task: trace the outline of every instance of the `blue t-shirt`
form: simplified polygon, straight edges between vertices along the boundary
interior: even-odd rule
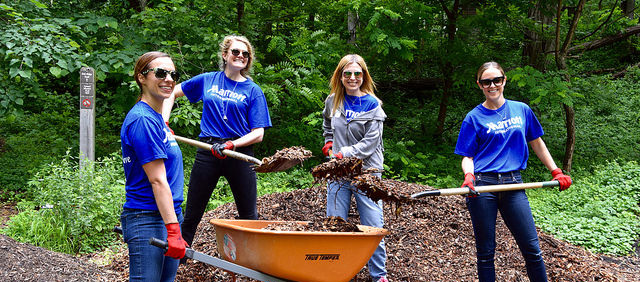
[[[167,179],[172,193],[174,206],[177,214],[181,212],[180,206],[183,201],[183,189],[184,185],[183,162],[181,151],[174,137],[164,122],[161,114],[153,110],[147,103],[140,101],[128,112],[121,129],[121,140],[123,163],[126,180],[126,201],[123,208],[150,210],[158,210],[151,185],[142,165],[158,159],[164,159]]]
[[[378,105],[378,100],[372,96],[368,94],[359,97],[355,96],[352,96],[345,94],[344,106],[345,112],[345,116],[348,123],[353,119],[357,117],[361,114],[376,108]]]
[[[517,170],[522,170],[526,168],[529,154],[527,143],[542,136],[544,132],[535,115],[528,105],[521,102],[507,100],[498,110],[490,110],[480,104],[467,114],[461,126],[455,150],[455,154],[469,157],[473,157],[475,172],[507,172]]]
[[[272,126],[265,96],[259,86],[249,79],[239,82],[230,79],[222,72],[210,72],[198,75],[182,83],[181,87],[186,97],[193,103],[203,100],[203,112],[201,120],[201,132],[199,137],[238,138],[245,135],[255,128],[267,128]]]

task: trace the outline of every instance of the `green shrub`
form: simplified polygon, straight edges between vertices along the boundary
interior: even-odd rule
[[[640,200],[640,165],[635,162],[619,163],[615,161],[596,167],[594,174],[583,177],[573,177],[574,184],[567,190],[560,193],[555,189],[543,189],[529,190],[528,192],[536,224],[541,229],[557,237],[595,252],[617,255],[628,255],[633,249],[633,245],[640,234],[640,208],[638,204]]]
[[[89,165],[81,170],[78,164],[78,160],[68,153],[60,160],[41,167],[35,174],[28,183],[33,200],[20,202],[18,206],[20,213],[9,220],[8,227],[1,231],[19,241],[43,247],[55,251],[73,254],[93,252],[112,243],[116,238],[112,230],[115,225],[119,225],[119,216],[124,198],[124,174],[121,163],[121,157],[115,153]]]

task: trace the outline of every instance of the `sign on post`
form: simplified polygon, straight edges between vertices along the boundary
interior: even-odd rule
[[[80,71],[80,141],[80,166],[82,169],[84,160],[88,160],[95,161],[95,111],[94,113],[95,105],[95,72],[93,68],[89,67],[82,67]]]

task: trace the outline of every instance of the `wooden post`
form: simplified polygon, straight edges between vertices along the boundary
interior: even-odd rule
[[[93,68],[89,67],[82,67],[80,71],[80,153],[80,168],[82,169],[85,160],[95,161],[95,79],[95,72]]]

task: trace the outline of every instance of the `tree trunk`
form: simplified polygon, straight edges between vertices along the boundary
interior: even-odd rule
[[[138,12],[144,11],[146,8],[147,4],[147,0],[128,0],[130,7],[137,11]]]
[[[356,42],[356,35],[357,35],[356,31],[358,20],[358,15],[356,12],[349,10],[348,13],[348,24],[349,38],[348,43],[351,44],[355,44]]]
[[[575,129],[575,113],[574,108],[564,104],[565,113],[566,115],[565,119],[566,125],[567,139],[565,149],[565,154],[562,166],[564,171],[568,173],[571,171],[573,155],[574,155],[575,137],[576,136]]]
[[[629,19],[633,19],[634,17],[634,12],[633,14],[635,4],[635,0],[623,0],[621,4],[621,8],[624,15],[626,15]]]
[[[553,45],[552,43],[552,39],[545,39],[545,30],[552,22],[553,18],[547,14],[548,7],[543,7],[541,2],[538,2],[528,10],[528,17],[539,24],[539,29],[527,29],[525,32],[525,39],[526,37],[525,45],[523,49],[523,62],[525,65],[529,65],[540,71],[545,71],[548,63],[545,54],[552,50]]]
[[[562,0],[558,0],[556,19],[556,33],[555,46],[556,44],[555,57],[556,65],[559,70],[567,70],[566,59],[568,52],[570,43],[571,43],[586,0],[580,0],[577,7],[575,7],[573,17],[570,23],[569,29],[565,37],[562,47],[560,47],[560,29],[562,13]],[[565,154],[563,160],[563,170],[570,174],[575,145],[575,110],[570,105],[563,104],[565,112],[565,123],[567,135],[565,146]],[[568,74],[564,76],[566,81],[571,81]]]
[[[448,101],[451,94],[450,92],[453,85],[453,70],[454,66],[448,61],[445,61],[442,71],[444,75],[443,80],[444,80],[443,91],[440,103],[436,131],[433,138],[440,139],[442,136],[447,114]],[[447,17],[447,23],[446,27],[447,33],[447,50],[450,50],[455,40],[457,28],[457,19],[460,9],[460,0],[455,0],[452,9],[450,10],[444,1],[440,1]]]
[[[245,9],[245,0],[237,0],[237,5],[236,3],[237,11],[237,16],[238,32],[241,34],[245,34],[244,22],[243,21]]]

